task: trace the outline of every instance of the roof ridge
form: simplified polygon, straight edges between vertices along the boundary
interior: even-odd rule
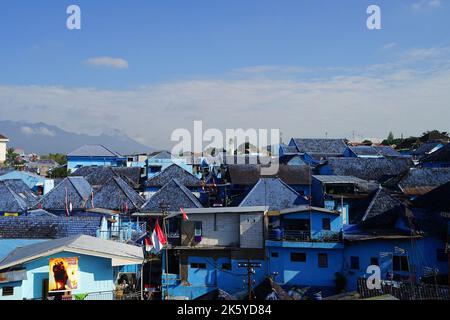
[[[3,181],[0,181],[2,184],[7,190],[18,204],[23,210],[27,210],[28,209],[28,205],[26,201],[23,199],[13,190]]]
[[[112,177],[112,178],[122,191],[125,195],[136,208],[140,207],[138,206],[140,205],[136,204],[129,194],[127,189],[126,191],[125,188],[126,187],[130,188],[134,193],[135,191],[119,176],[115,176],[117,177]],[[124,183],[125,185],[123,186],[121,185],[120,181]],[[140,195],[136,193],[138,196]]]
[[[361,219],[361,221],[365,221],[365,220],[373,206],[375,202],[375,200],[378,196],[383,188],[381,187],[383,186],[379,186],[379,189],[375,192],[373,197],[369,204],[368,208],[366,210],[364,215]]]
[[[197,207],[200,203],[200,207],[203,207],[197,198],[193,195],[191,191],[184,186],[178,179],[175,178],[171,179],[176,183],[186,196],[188,196],[192,202],[194,202]]]

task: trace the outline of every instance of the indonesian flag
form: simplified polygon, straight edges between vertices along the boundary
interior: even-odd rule
[[[149,237],[145,237],[144,241],[145,245],[145,249],[148,253],[149,252],[152,250],[153,246],[152,241]]]
[[[186,221],[190,220],[189,219],[186,213],[183,208],[180,208],[180,210],[183,216],[183,220]]]
[[[165,235],[161,228],[160,228],[158,220],[157,220],[155,225],[155,229],[153,231],[151,239],[155,252],[157,253],[162,250],[162,249],[167,242],[166,236]]]

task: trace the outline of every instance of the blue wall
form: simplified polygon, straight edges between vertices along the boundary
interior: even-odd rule
[[[283,285],[310,286],[325,286],[330,287],[334,286],[335,273],[342,270],[343,253],[342,248],[335,249],[313,248],[301,248],[273,247],[267,247],[268,265],[268,273],[271,274],[275,272],[279,274],[275,278],[276,282]],[[319,268],[318,263],[318,254],[327,254],[328,260],[328,267],[324,268]],[[291,261],[291,253],[306,253],[306,262],[299,262]],[[277,253],[279,257],[273,257],[272,253]]]
[[[188,278],[189,286],[184,286],[179,281],[173,282],[173,285],[169,286],[169,292],[170,296],[182,296],[194,299],[217,288],[219,288],[231,294],[234,294],[246,290],[247,280],[247,268],[238,268],[238,263],[244,260],[236,260],[224,257],[218,258],[215,260],[212,258],[204,257],[190,256],[188,259]],[[265,263],[261,260],[253,260],[251,261],[261,263],[261,268],[255,268],[256,274],[251,278],[256,281],[256,285],[264,279],[265,271]],[[206,269],[191,268],[191,263],[202,263],[206,264]],[[231,270],[222,270],[222,264],[231,262]],[[165,274],[162,274],[162,280],[164,281]]]
[[[17,292],[13,297],[9,296],[5,297],[0,296],[0,299],[38,299],[42,297],[42,292],[43,280],[49,278],[49,259],[63,257],[78,257],[79,268],[78,275],[78,289],[72,291],[72,294],[80,294],[107,291],[111,291],[115,289],[115,275],[118,269],[111,266],[111,259],[91,256],[68,252],[62,252],[60,253],[45,257],[26,263],[24,266],[27,272],[27,279],[19,282],[13,283]],[[11,283],[3,283],[0,287],[11,286]]]
[[[387,252],[391,253],[396,251],[396,247],[405,250],[405,255],[407,255],[411,266],[410,270],[415,270],[413,273],[417,280],[424,275],[424,267],[438,268],[444,274],[448,272],[448,261],[439,262],[437,259],[437,249],[445,249],[445,243],[441,240],[431,237],[420,240],[383,240],[361,241],[354,243],[346,243],[344,253],[344,267],[343,271],[348,281],[348,290],[356,290],[356,286],[358,277],[367,277],[366,270],[369,265],[372,257],[377,257],[380,264],[390,258],[384,258],[380,257],[381,253]],[[350,262],[351,256],[359,257],[360,268],[355,270],[350,269]],[[381,267],[382,271],[382,279],[386,279],[386,271],[391,268]],[[407,276],[408,272],[397,272],[398,275]],[[397,249],[397,255],[401,255]]]
[[[108,157],[102,158],[104,157],[68,157],[67,169],[73,172],[80,167],[89,166],[110,166],[119,167],[126,166],[126,158]]]

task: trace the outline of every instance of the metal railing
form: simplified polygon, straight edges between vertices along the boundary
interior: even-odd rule
[[[36,300],[62,300],[66,301],[75,300],[141,300],[141,293],[137,291],[128,292],[124,292],[119,290],[115,290],[113,291],[108,291],[94,292],[82,294],[76,294],[65,296],[49,296],[45,298],[35,299]]]
[[[340,232],[331,231],[323,230],[325,231],[315,232],[311,233],[310,231],[296,230],[282,230],[278,231],[270,230],[268,236],[269,240],[278,241],[283,241],[306,242],[340,242],[341,238]]]
[[[117,227],[113,226],[110,230],[101,231],[103,230],[98,229],[96,233],[97,237],[103,239],[108,240],[112,240],[122,242],[133,241],[137,239],[141,236],[146,233],[146,223],[125,222]]]
[[[391,281],[381,280],[381,289],[368,289],[366,282],[367,280],[363,278],[358,278],[358,291],[363,299],[372,298],[388,294],[393,296],[400,300],[450,300],[450,294],[449,287],[445,286],[429,284]]]

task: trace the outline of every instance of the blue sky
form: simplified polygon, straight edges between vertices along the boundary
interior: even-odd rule
[[[42,120],[69,130],[96,133],[115,127],[147,145],[165,146],[170,137],[170,130],[182,126],[191,128],[194,119],[204,120],[213,127],[282,127],[283,135],[321,136],[326,132],[332,136],[348,137],[355,129],[363,137],[379,137],[391,129],[398,134],[417,134],[419,130],[437,127],[444,130],[446,123],[418,115],[399,121],[392,120],[392,116],[401,117],[412,101],[401,98],[401,92],[418,92],[413,85],[429,90],[420,94],[420,103],[428,103],[431,99],[436,111],[445,110],[446,96],[441,86],[448,66],[450,41],[450,2],[443,0],[411,0],[381,1],[349,0],[341,1],[259,0],[107,1],[101,0],[79,1],[28,1],[20,0],[1,4],[0,17],[0,106],[3,110],[2,118],[16,120]],[[82,13],[82,30],[71,31],[66,29],[66,7],[71,4],[80,5]],[[369,31],[366,27],[366,9],[369,4],[378,4],[382,11],[382,30]],[[379,91],[370,98],[370,111],[376,113],[375,123],[362,119],[357,109],[370,87]],[[230,116],[218,121],[215,116],[226,108],[234,112],[246,109],[239,122]],[[316,123],[303,128],[284,119],[298,117],[299,121],[307,115]],[[124,107],[148,120],[133,127],[134,119],[122,112]],[[384,99],[395,100],[389,110],[383,109]],[[73,112],[80,114],[76,121],[64,117]],[[101,66],[94,64],[99,58],[110,62]],[[353,114],[351,119],[338,115],[346,112]],[[147,122],[153,129],[143,129]],[[94,127],[87,115],[96,121]],[[385,91],[398,86],[398,91]],[[311,110],[324,107],[318,113]],[[420,112],[418,104],[413,111]],[[380,121],[389,127],[380,127]]]

